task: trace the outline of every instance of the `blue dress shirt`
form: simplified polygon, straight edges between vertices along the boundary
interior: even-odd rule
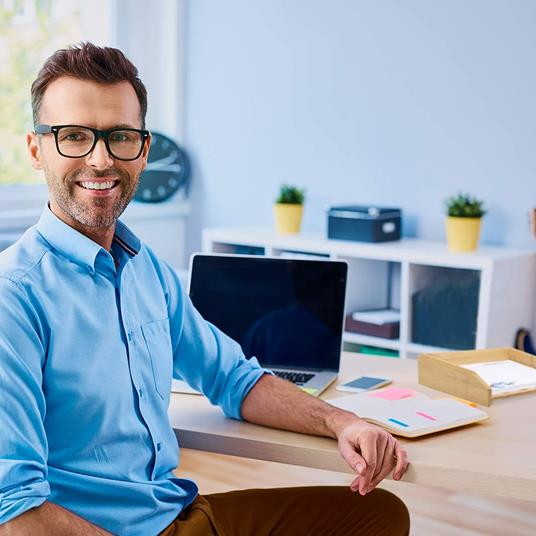
[[[47,206],[38,224],[27,231],[18,242],[0,254],[0,525],[47,500],[60,505],[115,534],[144,536],[161,532],[196,497],[198,490],[193,481],[173,477],[180,451],[167,415],[172,376],[181,377],[205,394],[213,404],[219,404],[227,416],[239,419],[243,399],[264,372],[255,358],[246,361],[239,345],[201,317],[182,290],[176,274],[124,225],[118,221],[111,253],[58,219]]]

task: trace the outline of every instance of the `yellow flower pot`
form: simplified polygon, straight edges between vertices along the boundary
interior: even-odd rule
[[[276,203],[274,206],[274,213],[276,224],[277,232],[281,234],[294,234],[299,233],[303,211],[303,205],[299,204],[290,204]]]
[[[446,222],[447,243],[450,251],[455,252],[466,252],[476,250],[478,246],[481,224],[481,218],[457,217],[447,217]]]

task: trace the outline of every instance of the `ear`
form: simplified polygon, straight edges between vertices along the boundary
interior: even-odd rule
[[[147,165],[147,161],[151,143],[152,139],[152,137],[150,133],[147,139],[145,140],[143,150],[141,155],[142,171],[144,170]]]
[[[41,156],[41,152],[39,144],[38,136],[33,132],[29,132],[26,137],[28,150],[29,151],[32,167],[37,170],[41,170],[43,169]]]

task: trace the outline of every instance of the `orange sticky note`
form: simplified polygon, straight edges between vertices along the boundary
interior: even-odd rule
[[[413,389],[408,389],[393,387],[389,387],[380,391],[370,393],[369,396],[371,396],[393,401],[393,400],[397,400],[414,396],[417,392]]]
[[[477,408],[478,407],[476,403],[461,398],[455,397],[441,397],[441,399],[453,399],[465,404],[469,405],[469,406]]]

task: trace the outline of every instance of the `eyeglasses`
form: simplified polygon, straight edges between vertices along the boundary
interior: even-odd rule
[[[93,151],[98,140],[102,138],[110,155],[117,160],[130,161],[139,158],[142,152],[144,143],[149,136],[149,131],[129,128],[116,128],[105,130],[100,130],[84,126],[74,125],[46,125],[40,124],[35,127],[35,133],[39,135],[54,134],[57,149],[60,155],[69,158],[80,158],[86,156]]]

